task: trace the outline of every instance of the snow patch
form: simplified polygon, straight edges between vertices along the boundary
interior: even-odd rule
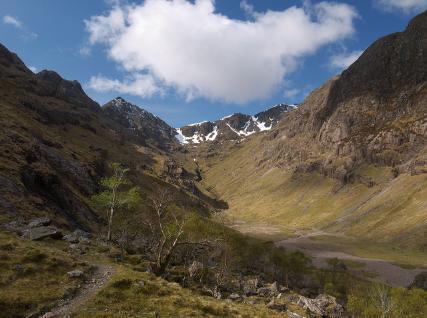
[[[218,135],[218,126],[214,126],[214,127],[213,131],[206,135],[205,139],[207,140],[205,141],[214,141]]]

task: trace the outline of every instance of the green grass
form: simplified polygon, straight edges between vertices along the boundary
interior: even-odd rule
[[[99,293],[83,308],[72,317],[77,318],[138,317],[252,317],[286,317],[286,315],[275,312],[268,309],[262,304],[256,305],[237,303],[229,303],[223,300],[217,300],[211,297],[203,296],[182,287],[175,283],[171,283],[146,273],[136,272],[124,267],[118,267],[118,271],[111,282]]]
[[[72,257],[61,250],[62,246],[56,242],[33,242],[20,239],[13,235],[7,234],[0,232],[0,317],[9,318],[26,316],[31,313],[42,312],[49,308],[53,307],[60,298],[68,295],[72,295],[80,281],[78,280],[69,279],[66,273],[74,269],[88,270],[88,265]]]
[[[230,221],[244,221],[249,229],[262,225],[270,225],[273,233],[259,233],[254,229],[255,236],[278,237],[294,233],[315,231],[319,229],[332,234],[343,234],[364,242],[375,242],[385,246],[396,246],[414,251],[426,252],[427,248],[425,237],[427,229],[427,174],[416,175],[402,174],[394,179],[390,168],[370,165],[360,166],[355,173],[374,183],[372,187],[359,183],[343,185],[337,180],[325,177],[315,173],[306,173],[295,176],[291,169],[272,167],[256,163],[259,156],[253,149],[263,149],[260,144],[262,138],[253,138],[241,147],[230,150],[227,156],[215,156],[203,159],[203,150],[198,158],[203,170],[203,185],[212,195],[227,201],[230,207],[227,213]],[[417,262],[424,263],[425,259]]]

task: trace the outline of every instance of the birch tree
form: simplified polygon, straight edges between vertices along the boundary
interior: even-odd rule
[[[140,198],[138,187],[130,187],[130,182],[127,180],[126,175],[129,171],[129,169],[125,168],[119,163],[111,163],[110,167],[112,171],[112,176],[101,180],[101,184],[103,191],[93,196],[91,201],[97,206],[106,210],[107,218],[107,240],[111,242],[112,234],[112,229],[114,217],[117,212],[133,208],[138,202]],[[127,187],[127,191],[123,189]]]

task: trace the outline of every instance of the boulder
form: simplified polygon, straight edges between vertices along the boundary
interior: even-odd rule
[[[262,297],[274,297],[278,295],[278,293],[279,295],[277,282],[274,282],[274,283],[261,287],[257,289],[257,294]]]
[[[202,271],[204,267],[202,263],[197,261],[193,261],[193,262],[190,266],[188,270],[190,278],[195,276]]]
[[[49,218],[45,217],[42,217],[38,218],[32,219],[28,225],[29,228],[34,228],[43,226],[47,226],[50,225],[51,221]]]
[[[228,299],[232,300],[233,301],[238,301],[242,298],[241,297],[240,295],[236,293],[233,293],[229,295]]]
[[[287,312],[286,312],[289,318],[304,318],[304,317],[296,313],[292,312],[288,310]]]
[[[49,238],[58,239],[62,238],[62,232],[57,228],[53,226],[40,226],[38,227],[30,228],[24,231],[23,235],[21,235],[25,238],[32,240],[42,240],[46,238]]]
[[[82,278],[84,275],[83,271],[79,270],[72,270],[74,271],[67,272],[68,277],[71,278]]]
[[[91,234],[78,229],[73,232],[64,236],[63,239],[70,243],[76,244],[79,243],[88,243],[90,242]]]
[[[245,295],[248,296],[256,295],[257,293],[257,289],[259,285],[259,281],[258,278],[253,278],[255,279],[249,279],[242,282],[242,290]]]
[[[324,294],[320,294],[314,299],[303,297],[305,296],[300,296],[296,304],[309,311],[314,314],[324,317],[338,318],[342,317],[344,312],[344,308],[336,301],[335,297],[328,295]]]

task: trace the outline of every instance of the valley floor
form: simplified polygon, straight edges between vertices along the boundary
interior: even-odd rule
[[[264,224],[250,223],[234,220],[231,227],[240,231],[245,234],[275,241],[276,245],[284,247],[289,250],[299,250],[312,258],[313,265],[319,268],[329,268],[328,260],[336,258],[344,262],[351,271],[358,275],[373,279],[377,279],[393,287],[408,287],[413,281],[415,276],[427,268],[427,254],[410,251],[406,251],[388,246],[361,241],[344,235],[328,233],[321,230],[313,229],[305,231],[299,231],[290,235],[274,225]]]

